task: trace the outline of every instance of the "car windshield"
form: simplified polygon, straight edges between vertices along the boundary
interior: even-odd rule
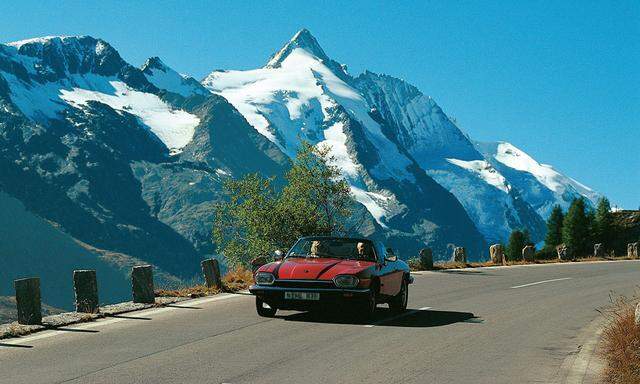
[[[304,238],[297,242],[287,255],[287,257],[319,257],[375,261],[376,259],[373,249],[373,245],[372,241],[361,239],[331,238]]]

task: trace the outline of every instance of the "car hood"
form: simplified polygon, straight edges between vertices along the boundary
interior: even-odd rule
[[[287,279],[304,280],[308,279],[317,280],[332,280],[336,275],[345,274],[357,274],[375,265],[375,262],[368,261],[348,260],[329,258],[288,258],[283,261],[266,266],[260,270],[273,273],[277,279]]]

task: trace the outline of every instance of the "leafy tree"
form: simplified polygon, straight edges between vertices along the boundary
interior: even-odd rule
[[[520,260],[522,255],[522,249],[527,245],[531,243],[529,234],[527,230],[515,230],[510,234],[509,241],[507,247],[507,257],[512,261],[516,260]]]
[[[213,238],[217,246],[217,250],[224,255],[231,265],[246,265],[254,257],[271,255],[275,249],[287,249],[301,236],[320,234],[325,235],[342,233],[344,219],[351,214],[349,207],[352,203],[349,185],[341,177],[338,168],[332,164],[334,160],[330,155],[328,147],[316,147],[304,142],[299,149],[290,169],[285,176],[285,186],[280,190],[275,190],[273,178],[266,179],[256,174],[250,174],[239,180],[230,180],[225,183],[224,190],[229,197],[227,201],[215,205],[214,212]]]
[[[545,247],[548,251],[549,249],[553,250],[558,245],[562,243],[562,231],[564,216],[562,209],[559,205],[555,205],[547,221],[547,231],[545,239]]]
[[[585,202],[583,197],[574,199],[564,219],[562,232],[563,236],[563,242],[567,247],[568,255],[574,258],[587,254],[590,243],[590,233],[588,211],[587,213]]]
[[[613,217],[609,200],[605,196],[599,199],[595,213],[594,238],[595,242],[603,243],[605,247],[611,247],[614,236],[614,230]]]
[[[301,236],[312,234],[321,234],[326,235],[344,233],[344,219],[350,215],[349,207],[352,202],[350,188],[346,181],[341,178],[339,169],[331,164],[334,160],[330,153],[330,146],[314,147],[307,142],[303,142],[286,177],[287,183],[282,192],[279,203],[287,218],[285,222],[287,232],[294,240]],[[289,247],[293,242],[289,242]]]

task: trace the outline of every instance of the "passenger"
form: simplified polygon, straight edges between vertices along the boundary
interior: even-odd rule
[[[357,245],[357,258],[360,260],[371,260],[372,258],[371,247],[369,243],[363,242],[359,242]]]

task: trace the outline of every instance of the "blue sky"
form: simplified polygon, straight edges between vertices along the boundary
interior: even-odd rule
[[[478,140],[503,140],[512,142],[541,162],[551,164],[559,170],[601,192],[621,207],[637,209],[640,203],[640,1],[599,2],[583,1],[425,2],[309,1],[259,2],[255,1],[103,2],[92,4],[73,2],[24,1],[3,4],[0,16],[0,41],[5,42],[43,35],[68,35],[87,34],[107,40],[132,64],[141,65],[148,56],[158,56],[175,69],[200,79],[213,69],[248,69],[260,66],[301,27],[307,28],[314,34],[329,56],[347,65],[352,75],[367,69],[403,78],[434,98],[470,136]]]

